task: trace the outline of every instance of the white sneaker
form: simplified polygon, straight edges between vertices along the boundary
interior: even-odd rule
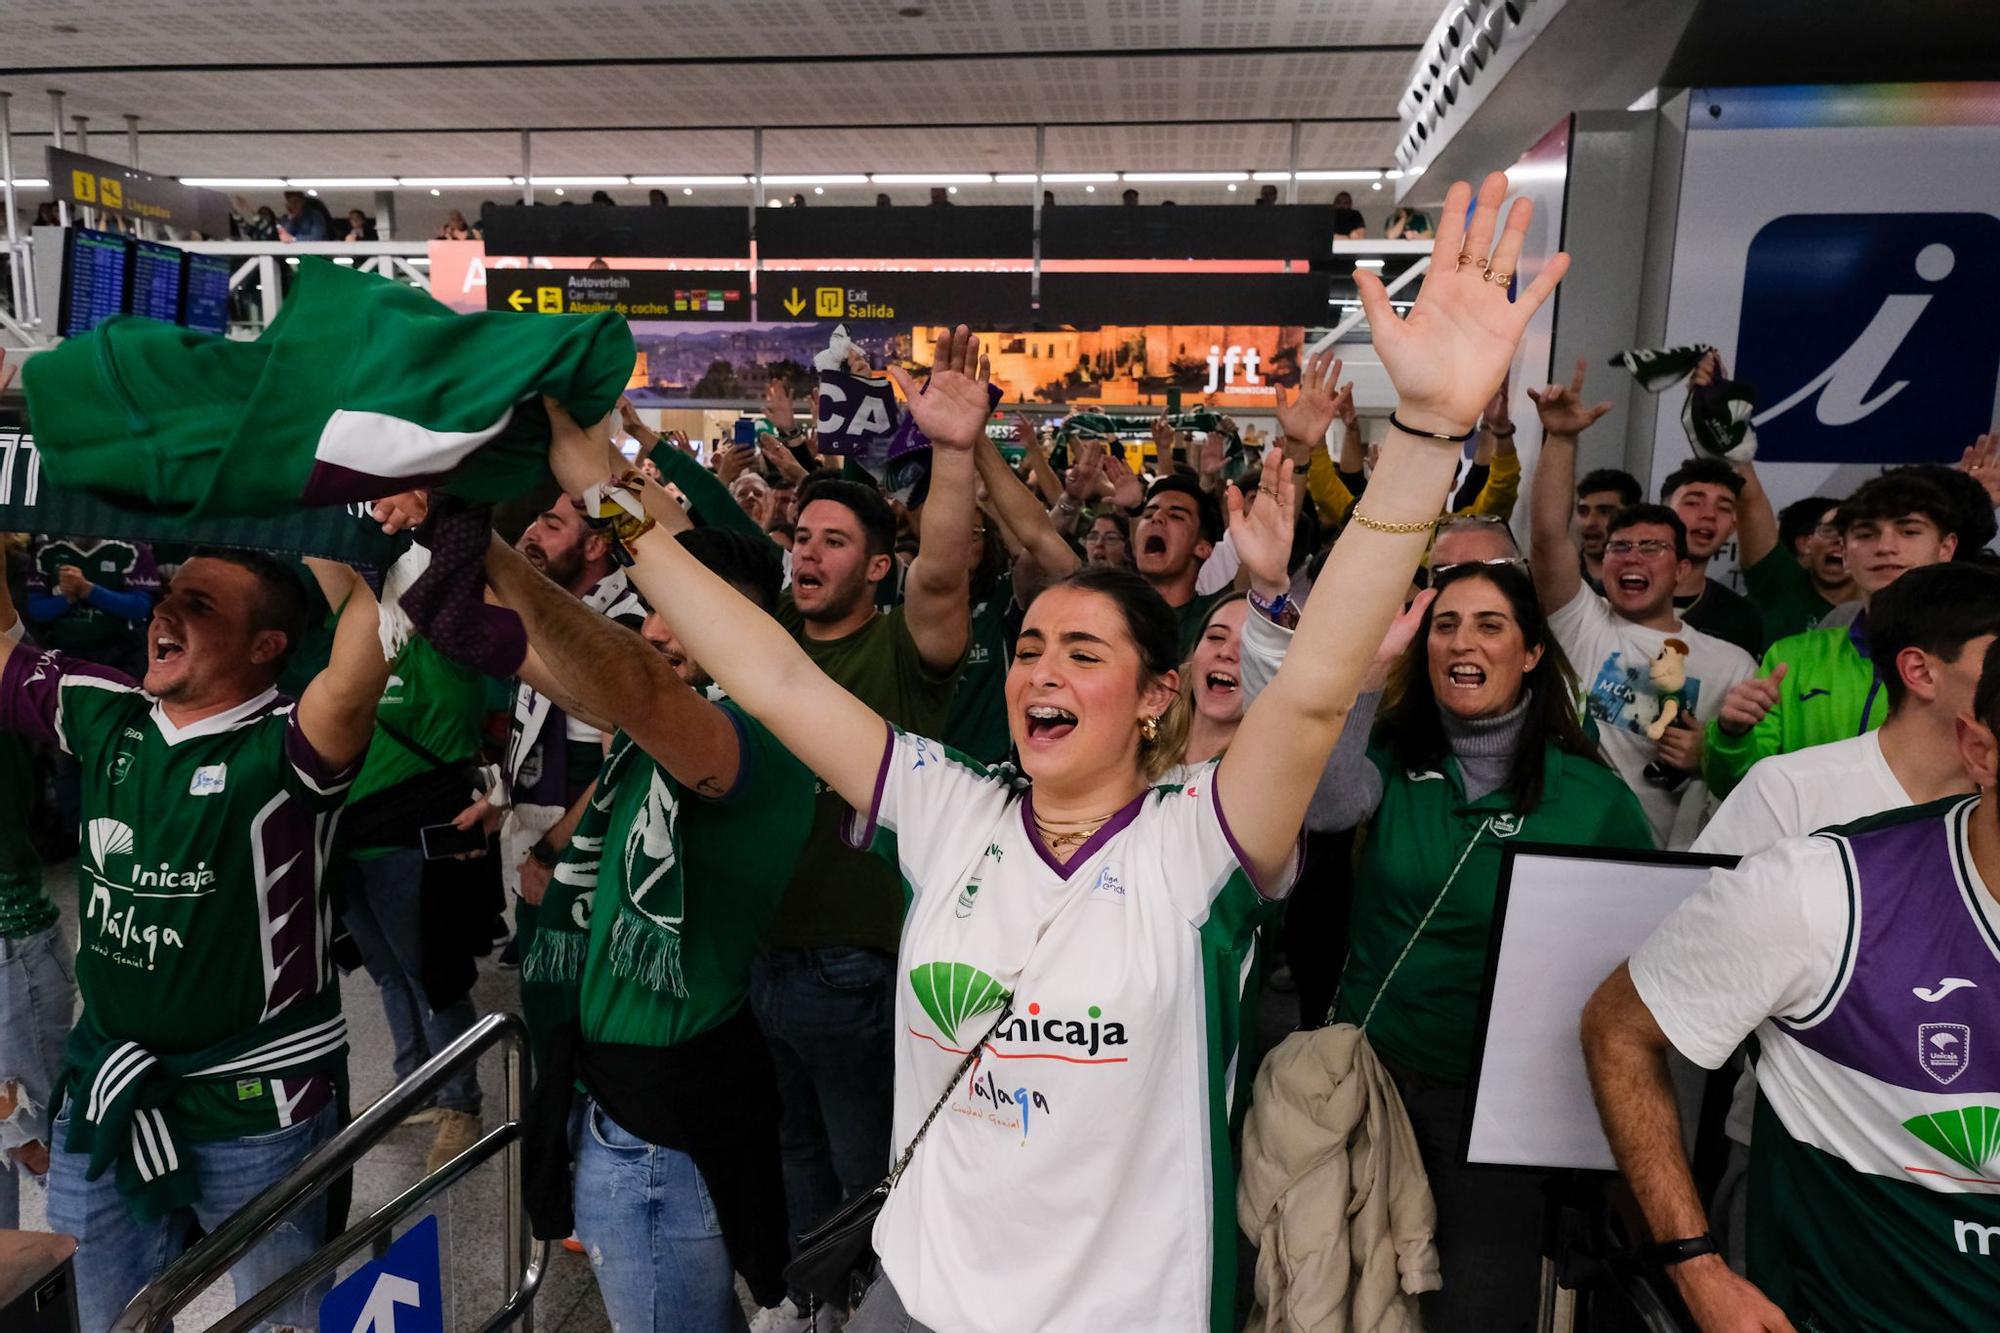
[[[845,1314],[831,1307],[822,1307],[817,1317],[817,1324],[788,1296],[779,1305],[762,1309],[750,1323],[750,1333],[834,1333],[843,1328],[846,1320]]]

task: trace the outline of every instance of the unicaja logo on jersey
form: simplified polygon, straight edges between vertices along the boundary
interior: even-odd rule
[[[1981,1179],[1987,1166],[2000,1151],[2000,1106],[1970,1106],[1954,1110],[1921,1115],[1903,1122],[1903,1127],[1921,1141]]]
[[[1987,429],[2000,373],[2000,325],[1990,318],[1991,293],[2000,287],[2000,219],[1981,213],[1883,213],[1879,214],[1794,214],[1772,220],[1755,235],[1746,254],[1736,372],[1756,389],[1762,407],[1754,417],[1760,460],[1787,462],[1878,462],[1882,439],[1933,440],[1972,438]]]
[[[972,965],[953,962],[933,962],[912,968],[909,979],[914,996],[947,1042],[957,1042],[961,1024],[968,1020],[1000,1009],[1008,999],[1007,992],[995,979]]]
[[[175,896],[199,894],[207,891],[216,883],[216,874],[203,859],[191,870],[173,868],[165,862],[150,868],[134,863],[122,882],[111,874],[112,858],[133,856],[136,840],[133,828],[114,818],[100,817],[88,821],[86,840],[92,862],[89,870],[100,883],[138,891],[155,891],[149,896]]]
[[[1953,1023],[1919,1024],[1918,1031],[1918,1058],[1925,1072],[1941,1084],[1950,1084],[1962,1075],[1970,1065],[1970,1026]]]

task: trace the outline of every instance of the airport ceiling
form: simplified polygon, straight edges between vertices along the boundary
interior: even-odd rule
[[[1044,172],[1281,170],[1289,166],[1296,119],[1301,170],[1388,168],[1398,136],[1397,99],[1446,0],[722,0],[419,4],[406,0],[10,0],[0,11],[0,92],[10,92],[17,177],[41,175],[50,126],[49,89],[65,92],[64,117],[88,116],[91,152],[123,161],[126,113],[140,116],[142,168],[195,177],[485,176],[520,172],[520,128],[534,129],[534,175],[731,174],[752,171],[752,127],[764,126],[765,173],[1034,171],[1036,123],[1046,125]],[[1336,184],[1301,191],[1301,198],[1330,196]]]

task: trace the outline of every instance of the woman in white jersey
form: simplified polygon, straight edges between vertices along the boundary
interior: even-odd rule
[[[1131,574],[1085,570],[1041,593],[1029,607],[1005,687],[1009,724],[1029,784],[1016,787],[923,738],[899,733],[821,674],[790,639],[656,529],[633,540],[633,580],[725,690],[855,807],[849,836],[894,860],[910,897],[898,964],[895,1146],[900,1151],[948,1086],[949,1096],[887,1201],[874,1232],[884,1274],[849,1326],[857,1330],[1222,1330],[1233,1324],[1234,1190],[1227,1127],[1243,970],[1253,927],[1290,885],[1305,805],[1420,557],[1481,407],[1500,382],[1526,322],[1568,265],[1558,255],[1514,303],[1507,294],[1530,208],[1519,200],[1495,239],[1506,178],[1487,178],[1469,218],[1470,188],[1461,182],[1448,195],[1433,260],[1413,311],[1398,319],[1379,280],[1356,274],[1379,354],[1399,396],[1394,427],[1364,501],[1329,559],[1323,596],[1302,617],[1286,664],[1244,717],[1225,755],[1176,783],[1154,784],[1178,751],[1173,613]],[[963,326],[943,341],[924,391],[892,367],[940,468],[965,467],[990,411],[975,341]],[[573,491],[601,481],[610,466],[602,435],[560,430],[551,463]],[[671,503],[655,485],[641,485],[648,510]],[[963,1080],[953,1074],[976,1043],[982,1057]]]

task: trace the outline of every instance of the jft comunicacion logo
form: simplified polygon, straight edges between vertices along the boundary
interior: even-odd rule
[[[1759,408],[1754,418],[1760,461],[1839,463],[1939,460],[1951,457],[1990,427],[2000,375],[2000,319],[1994,318],[1994,294],[2000,290],[2000,218],[1978,213],[1793,214],[1770,221],[1754,237],[1746,257],[1736,373],[1757,389]]]

